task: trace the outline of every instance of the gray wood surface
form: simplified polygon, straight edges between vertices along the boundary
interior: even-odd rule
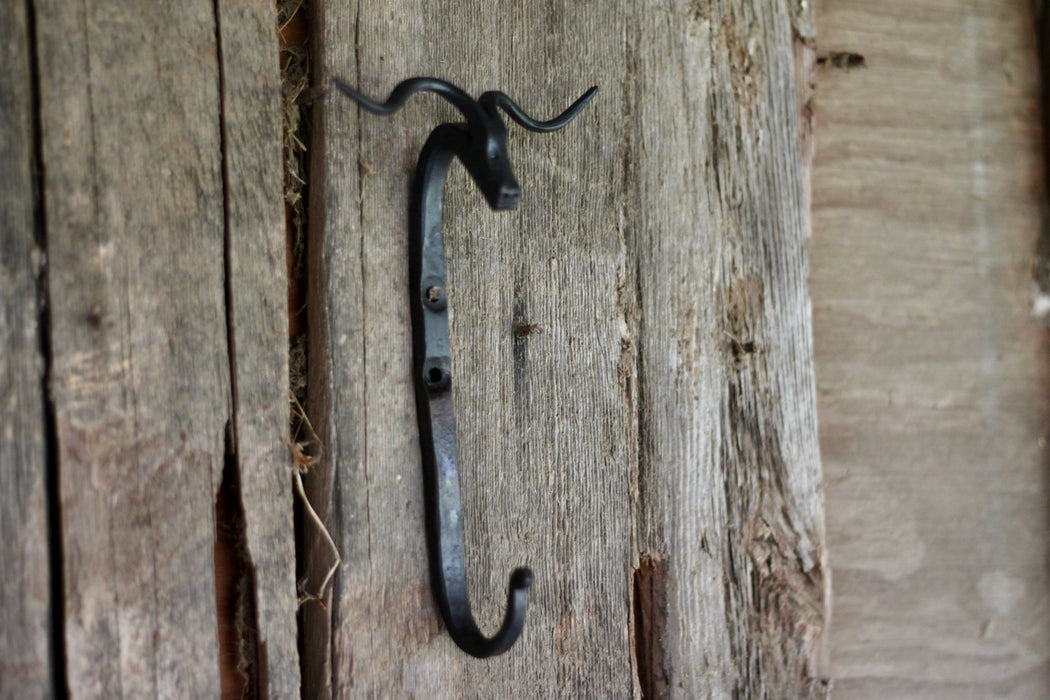
[[[97,1],[78,5],[42,0],[36,3],[52,356],[52,385],[59,470],[65,593],[64,614],[68,686],[73,697],[213,697],[219,685],[213,548],[215,539],[215,496],[221,477],[231,405],[224,290],[224,232],[219,77],[214,7],[211,2],[147,5]]]
[[[419,97],[390,119],[362,115],[344,99],[330,94],[321,106],[324,170],[313,181],[324,202],[311,207],[313,223],[324,225],[311,278],[320,283],[311,304],[311,390],[321,395],[326,466],[335,468],[332,520],[344,561],[332,606],[332,673],[315,677],[308,665],[330,645],[307,646],[307,683],[332,683],[335,696],[391,692],[427,696],[629,694],[634,680],[629,633],[628,409],[617,370],[624,328],[615,293],[625,259],[620,223],[622,137],[603,143],[602,133],[621,134],[622,71],[598,68],[622,64],[622,19],[582,8],[522,6],[487,15],[463,4],[370,4],[361,8],[328,6],[323,17],[323,56],[317,76],[341,75],[370,94],[385,95],[400,78],[432,74],[452,80],[474,94],[499,86],[543,118],[558,112],[596,82],[604,91],[578,120],[556,135],[526,135],[514,126],[511,155],[524,193],[514,213],[489,212],[460,167],[455,165],[446,197],[446,225],[457,380],[455,390],[472,603],[483,630],[494,631],[502,614],[508,577],[514,566],[530,565],[536,574],[526,629],[515,650],[495,661],[477,661],[458,650],[445,633],[430,598],[423,530],[421,473],[410,365],[407,278],[407,194],[415,159],[431,128],[455,115],[434,97]],[[545,333],[516,339],[514,325],[538,324]],[[566,40],[572,36],[588,36],[583,44]]]
[[[43,371],[38,276],[43,260],[34,229],[34,156],[31,54],[26,3],[13,3],[0,26],[0,96],[0,205],[0,698],[48,697],[52,689],[49,639],[50,581],[46,508],[46,462]]]
[[[812,284],[822,446],[826,475],[829,558],[835,575],[830,653],[837,698],[1045,698],[1050,683],[1050,583],[1048,579],[1046,319],[1032,315],[1040,304],[1031,275],[1045,194],[1038,103],[1040,90],[1032,3],[950,1],[934,3],[821,0],[817,9],[821,63],[818,76]]]
[[[258,690],[280,699],[298,696],[300,684],[295,573],[295,534],[292,509],[288,368],[288,303],[285,264],[285,236],[281,104],[274,7],[265,2],[245,3],[223,0],[217,4],[221,48],[223,143],[225,188],[228,309],[236,457],[245,522],[245,540],[253,570],[246,589],[253,591],[258,649],[256,663],[260,674]]]
[[[52,393],[55,406],[65,584],[64,643],[72,694],[111,697],[205,697],[219,689],[215,577],[216,497],[226,464],[239,481],[247,559],[238,604],[251,612],[238,634],[258,640],[258,648],[234,650],[249,655],[260,692],[289,698],[299,693],[294,542],[288,426],[287,322],[279,81],[275,11],[265,4],[210,3],[172,8],[133,8],[97,1],[78,8],[42,1],[36,4],[49,295],[51,300]],[[36,521],[26,506],[25,527]],[[31,405],[21,418],[32,420]]]
[[[324,461],[312,486],[344,557],[328,607],[307,605],[304,680],[308,695],[404,694],[431,697],[620,697],[821,696],[824,690],[816,660],[824,615],[823,543],[806,269],[806,228],[794,68],[793,18],[783,2],[638,3],[596,11],[569,3],[511,6],[480,15],[473,6],[378,2],[321,7],[315,19],[316,81],[336,74],[378,98],[413,74],[448,78],[473,93],[501,88],[539,116],[554,114],[592,83],[603,90],[580,119],[555,136],[525,134],[512,125],[510,148],[524,196],[516,213],[490,213],[458,165],[449,182],[445,219],[452,295],[455,388],[472,600],[484,630],[496,628],[510,569],[528,563],[537,573],[525,632],[515,648],[495,661],[476,661],[453,647],[430,600],[423,532],[421,481],[411,376],[407,290],[407,195],[416,157],[430,129],[456,116],[433,97],[416,97],[394,117],[376,118],[331,93],[315,107],[310,244],[310,410],[324,442]],[[331,559],[317,546],[310,572],[317,583]],[[514,327],[534,323],[545,332],[517,338]]]
[[[792,20],[783,2],[678,4],[671,13],[641,6],[628,35],[633,133],[627,177],[637,188],[627,212],[635,279],[639,410],[638,505],[639,549],[653,559],[662,584],[652,612],[659,616],[651,697],[820,697],[826,689],[817,664],[825,613],[822,518],[807,275],[807,219],[804,203]]]

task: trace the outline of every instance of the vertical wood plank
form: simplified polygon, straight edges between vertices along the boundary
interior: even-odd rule
[[[478,661],[460,652],[446,636],[430,597],[423,529],[421,473],[411,374],[407,284],[408,190],[419,149],[433,126],[459,117],[433,97],[417,97],[394,117],[357,116],[357,108],[332,93],[318,109],[322,142],[311,149],[315,161],[312,251],[311,383],[332,485],[329,511],[344,559],[332,605],[332,666],[324,668],[325,634],[307,648],[307,664],[317,663],[323,691],[342,698],[354,694],[412,693],[429,697],[462,697],[482,689],[504,696],[628,696],[634,687],[629,622],[629,411],[619,367],[626,326],[616,299],[627,262],[620,221],[623,21],[617,9],[600,15],[569,3],[510,6],[490,14],[462,4],[368,3],[359,7],[326,5],[318,26],[323,33],[316,76],[340,75],[370,94],[383,97],[399,80],[419,74],[447,78],[473,93],[502,88],[543,119],[559,111],[595,82],[604,91],[578,120],[556,135],[527,135],[512,125],[510,149],[524,195],[518,212],[491,213],[457,164],[446,197],[446,235],[454,314],[453,362],[460,369],[455,390],[472,603],[483,630],[496,629],[512,567],[527,564],[537,572],[525,632],[513,650],[495,661]],[[515,326],[532,322],[544,334],[516,338]]]
[[[322,626],[307,653],[316,655],[320,692],[340,696],[405,688],[434,696],[457,696],[479,687],[514,696],[580,695],[819,697],[827,691],[818,666],[824,612],[823,540],[806,261],[807,232],[792,22],[803,29],[806,12],[782,2],[661,4],[641,2],[599,15],[560,4],[514,7],[478,16],[454,4],[417,10],[370,2],[358,8],[323,8],[320,76],[339,74],[377,97],[411,74],[438,74],[475,91],[501,86],[529,106],[555,95],[565,104],[589,81],[570,78],[592,70],[605,98],[555,141],[515,134],[510,143],[524,190],[519,212],[498,216],[486,211],[463,172],[454,171],[446,200],[454,352],[468,360],[456,387],[473,602],[486,628],[496,625],[507,572],[529,551],[557,564],[553,581],[540,575],[525,636],[499,663],[480,664],[452,648],[429,605],[409,364],[405,265],[408,179],[436,110],[455,120],[451,109],[420,98],[383,121],[329,97],[318,115],[314,202],[311,391],[327,439],[329,510],[347,559],[333,601],[331,658]],[[514,328],[537,324],[545,333],[516,338]]]
[[[149,5],[97,0],[78,5],[44,0],[36,2],[52,337],[52,391],[55,404],[65,582],[65,637],[70,691],[77,697],[206,697],[219,688],[213,558],[215,496],[223,464],[225,428],[230,419],[229,376],[224,303],[224,251],[217,50],[214,5],[209,2]]]
[[[0,161],[5,165],[0,170],[0,698],[47,697],[54,691],[49,664],[50,581],[46,503],[46,462],[43,372],[44,368],[39,324],[40,304],[37,279],[43,260],[34,229],[34,139],[30,28],[26,2],[10,3],[0,28],[0,122]]]
[[[233,390],[233,407],[236,457],[244,512],[256,612],[260,690],[267,689],[271,697],[290,698],[299,695],[300,675],[297,642],[295,563],[295,535],[292,511],[287,334],[288,320],[282,166],[281,93],[274,6],[266,3],[242,3],[223,0],[217,4],[221,47],[223,141],[228,268],[227,275]]]
[[[462,696],[477,687],[507,688],[531,697],[623,696],[635,685],[630,634],[630,413],[619,363],[627,330],[618,296],[628,262],[619,207],[624,186],[619,169],[623,156],[623,9],[614,6],[601,13],[576,3],[508,5],[478,26],[476,9],[454,3],[452,13],[427,12],[424,27],[439,25],[448,42],[431,46],[416,71],[428,65],[442,66],[476,95],[487,89],[500,88],[541,119],[556,115],[592,85],[600,85],[597,98],[577,120],[555,135],[531,134],[510,123],[512,161],[522,189],[521,203],[514,213],[491,213],[462,169],[449,181],[446,221],[453,351],[460,368],[456,399],[464,507],[477,518],[467,532],[468,571],[474,574],[471,591],[476,613],[492,631],[502,615],[510,568],[526,562],[537,576],[525,635],[511,654],[493,663],[478,663],[454,649],[463,666],[454,696]]]
[[[829,550],[835,577],[830,657],[837,695],[850,698],[1044,698],[1050,685],[1050,582],[1048,547],[1046,296],[1040,296],[1034,281],[1036,244],[1046,206],[1039,96],[1041,89],[1036,50],[1035,3],[957,0],[934,2],[822,0],[817,7],[820,30],[817,161],[814,170],[813,288],[822,445],[827,475]]]
[[[796,8],[780,1],[738,0],[731,2],[635,3],[627,34],[632,142],[627,163],[634,201],[626,212],[636,270],[639,427],[639,546],[644,556],[640,614],[649,618],[643,643],[650,660],[643,683],[651,697],[821,697],[827,690],[818,670],[818,641],[824,624],[823,533],[807,274],[806,228],[791,24]]]

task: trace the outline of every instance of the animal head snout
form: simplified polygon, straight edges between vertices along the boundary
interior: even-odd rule
[[[490,203],[494,210],[510,210],[516,208],[520,198],[520,188],[516,183],[500,184],[494,194],[494,198]]]

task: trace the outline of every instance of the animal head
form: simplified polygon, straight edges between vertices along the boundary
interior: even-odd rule
[[[478,109],[478,113],[469,118],[466,126],[468,133],[466,141],[467,147],[457,154],[493,210],[508,210],[516,207],[520,198],[520,188],[512,170],[507,145],[507,130],[498,114],[484,109]]]
[[[504,93],[496,91],[485,92],[477,101],[457,87],[445,81],[433,78],[412,78],[397,84],[384,104],[373,101],[337,79],[332,80],[338,89],[372,113],[383,115],[394,113],[414,92],[429,91],[441,95],[457,108],[467,121],[462,126],[466,133],[455,151],[492,208],[497,211],[516,208],[520,195],[520,189],[511,166],[507,145],[507,131],[500,114],[501,109],[522,127],[535,132],[552,132],[568,124],[597,93],[597,87],[591,88],[558,117],[548,121],[538,121],[528,116]]]

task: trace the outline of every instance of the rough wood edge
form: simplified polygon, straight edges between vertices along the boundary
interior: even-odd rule
[[[0,163],[5,164],[0,173],[0,308],[0,522],[0,698],[47,697],[61,690],[60,669],[53,659],[51,577],[48,508],[47,425],[45,403],[42,307],[38,283],[45,257],[38,244],[34,209],[36,205],[33,42],[29,2],[12,2],[0,29],[0,92],[5,98],[0,105]]]
[[[275,697],[292,697],[300,692],[300,674],[297,641],[295,562],[292,484],[294,466],[290,450],[289,417],[287,273],[286,269],[280,72],[275,8],[265,3],[244,4],[221,0],[216,5],[221,64],[226,250],[227,317],[232,378],[234,447],[242,500],[249,570],[241,572],[254,586],[254,594],[240,604],[254,604],[258,692],[267,691]]]
[[[639,544],[653,571],[667,574],[642,576],[667,604],[650,612],[665,628],[656,638],[662,666],[649,665],[656,692],[701,695],[739,694],[750,697],[820,697],[828,692],[819,664],[819,647],[827,608],[809,297],[805,290],[808,222],[798,113],[802,95],[796,87],[794,39],[812,34],[804,4],[776,2],[680,3],[668,12],[639,3],[640,33],[652,35],[663,25],[673,38],[656,49],[629,39],[628,65],[635,72],[636,110],[655,100],[661,107],[642,117],[628,161],[635,160],[641,189],[629,217],[638,293]],[[641,77],[666,74],[678,70],[687,89],[676,93],[673,80],[655,97],[661,82]],[[675,178],[651,176],[674,163]],[[666,121],[654,136],[650,123]],[[684,203],[701,200],[695,211]]]
[[[213,546],[215,541],[214,496],[221,475],[230,397],[223,285],[222,187],[214,4],[206,2],[128,8],[96,1],[81,5],[39,0],[34,3],[38,42],[41,142],[48,264],[51,371],[62,525],[64,581],[64,639],[68,680],[72,692],[103,696],[207,695],[218,687]],[[128,41],[126,36],[149,36],[149,41]]]

